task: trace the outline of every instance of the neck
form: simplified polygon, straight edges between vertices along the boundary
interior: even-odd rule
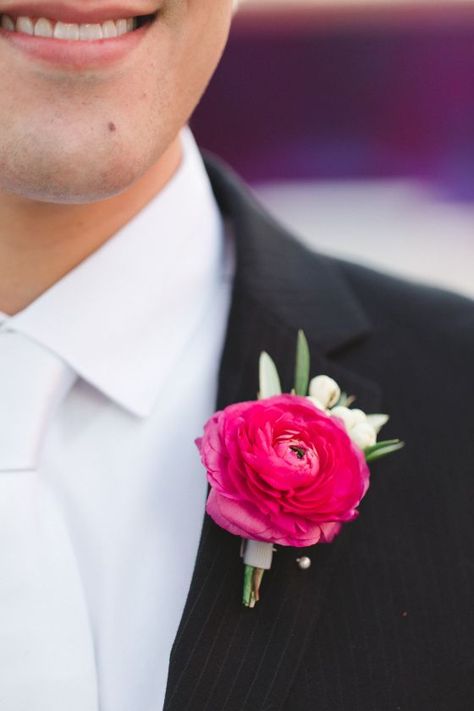
[[[147,204],[169,181],[177,169],[181,160],[181,143],[179,135],[156,164],[125,191],[108,199],[93,203],[68,205],[32,201],[15,195],[0,193],[0,311],[10,315],[19,312],[101,246]]]

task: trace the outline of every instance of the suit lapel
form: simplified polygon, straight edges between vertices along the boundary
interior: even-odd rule
[[[270,571],[265,576],[262,591],[262,602],[253,610],[242,608],[241,597],[243,567],[239,556],[240,540],[219,528],[206,516],[189,596],[172,652],[165,711],[276,711],[283,706],[309,637],[313,633],[331,574],[350,535],[350,526],[333,543],[304,549],[279,548]],[[277,364],[286,391],[291,387],[297,329],[303,328],[309,338],[312,355],[312,374],[327,373],[336,379],[349,393],[356,393],[361,406],[373,411],[377,406],[379,392],[374,384],[340,367],[328,354],[347,347],[368,335],[371,326],[331,260],[315,256],[293,241],[258,208],[244,188],[215,162],[208,159],[207,167],[221,211],[231,222],[235,236],[237,261],[231,309],[219,376],[218,410],[235,401],[255,399],[257,390],[257,363],[261,350],[269,351]],[[300,571],[295,558],[306,553],[312,558],[312,567],[307,571]]]

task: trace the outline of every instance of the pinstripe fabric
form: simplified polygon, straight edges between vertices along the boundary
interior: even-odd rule
[[[319,614],[326,584],[344,541],[343,535],[332,546],[320,546],[310,552],[315,565],[304,574],[294,561],[303,551],[280,548],[264,582],[264,602],[252,611],[241,606],[242,565],[239,555],[240,541],[219,528],[206,517],[191,590],[172,654],[165,711],[269,711],[281,708],[305,648],[305,642]],[[225,182],[219,170],[208,164],[208,170],[214,171],[214,187],[223,213],[232,217],[236,239],[237,263],[233,298],[219,380],[218,409],[236,401],[256,398],[258,357],[261,350],[268,350],[277,362],[286,390],[291,388],[297,328],[310,326],[309,333],[319,334],[322,340],[311,344],[314,353],[313,370],[327,372],[337,378],[351,392],[356,390],[369,406],[378,400],[378,389],[369,381],[337,368],[324,358],[323,351],[363,336],[370,329],[362,313],[358,310],[335,270],[322,259],[317,273],[311,268],[312,280],[305,280],[309,288],[294,290],[294,277],[308,269],[309,253],[302,248],[295,254],[293,243],[253,207],[252,221],[248,222],[250,198]],[[327,303],[339,314],[333,326],[327,322]],[[308,318],[308,306],[313,304],[315,312]],[[233,205],[232,200],[243,201],[244,205]],[[317,307],[316,294],[324,304]]]
[[[282,375],[285,390],[291,386],[296,330],[305,328],[313,356],[312,371],[329,373],[349,392],[357,395],[360,408],[390,412],[391,421],[383,435],[403,437],[408,447],[392,457],[373,465],[370,490],[362,503],[360,519],[346,527],[333,544],[309,549],[313,564],[307,572],[299,571],[294,559],[305,551],[280,548],[264,581],[262,602],[252,611],[240,607],[242,568],[238,541],[206,519],[190,593],[172,653],[165,711],[471,711],[474,707],[474,419],[472,415],[474,344],[474,306],[466,299],[394,279],[363,268],[309,253],[261,211],[246,191],[220,164],[208,160],[207,166],[221,210],[232,222],[236,239],[237,265],[231,311],[220,373],[218,407],[256,397],[258,355],[263,348],[272,354]]]
[[[212,521],[206,518],[192,589],[173,653],[167,711],[241,711],[278,709],[283,701],[304,649],[307,636],[318,616],[327,580],[343,543],[343,536],[332,546],[322,546],[310,551],[314,564],[308,573],[301,572],[294,561],[299,553],[293,550],[280,548],[270,572],[266,574],[262,604],[252,611],[241,607],[242,565],[239,555],[239,540],[218,528]],[[273,353],[287,376],[294,348],[296,333],[278,331],[274,323],[269,323],[256,306],[239,299],[232,318],[229,344],[237,344],[235,348],[229,347],[224,356],[219,406],[241,399],[255,398],[255,373],[258,354],[264,346]],[[347,375],[345,382],[350,386],[353,382]],[[240,333],[245,322],[245,333]]]
[[[308,645],[308,652],[292,687],[283,711],[306,711],[317,707],[318,711],[471,711],[474,707],[474,522],[472,513],[474,501],[474,419],[472,414],[473,362],[474,309],[472,303],[453,295],[422,289],[348,266],[346,270],[371,314],[374,330],[371,339],[343,358],[361,373],[370,370],[377,381],[384,383],[384,410],[391,413],[390,433],[400,434],[408,444],[398,456],[372,465],[371,488],[361,507],[361,517],[347,532],[350,538],[327,589],[326,603]]]

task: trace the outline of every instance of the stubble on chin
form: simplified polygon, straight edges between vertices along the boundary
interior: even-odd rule
[[[125,190],[156,161],[174,137],[173,126],[160,125],[160,117],[165,115],[160,106],[162,101],[168,101],[165,86],[158,98],[145,89],[135,90],[128,98],[100,86],[83,85],[67,86],[64,81],[62,87],[55,86],[49,100],[41,93],[36,97],[32,94],[26,99],[20,95],[7,106],[0,107],[0,126],[5,127],[0,133],[0,193],[14,194],[28,199],[45,202],[82,204],[107,199]],[[12,115],[18,118],[11,122]]]
[[[106,134],[110,130],[105,126],[102,139],[93,141],[87,136],[82,142],[78,136],[71,144],[68,136],[61,142],[61,136],[53,137],[32,129],[26,134],[9,136],[8,142],[0,137],[0,191],[43,202],[68,203],[80,204],[105,199],[119,193],[131,184],[144,169],[142,156],[130,152],[125,142]]]

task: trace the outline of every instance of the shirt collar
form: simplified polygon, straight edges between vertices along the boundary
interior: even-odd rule
[[[3,328],[12,328],[34,339],[60,356],[85,380],[134,414],[144,417],[150,413],[174,363],[198,328],[218,284],[229,276],[226,264],[223,224],[201,156],[188,127],[182,130],[183,160],[170,182],[139,213],[100,248],[18,314],[4,318]]]

